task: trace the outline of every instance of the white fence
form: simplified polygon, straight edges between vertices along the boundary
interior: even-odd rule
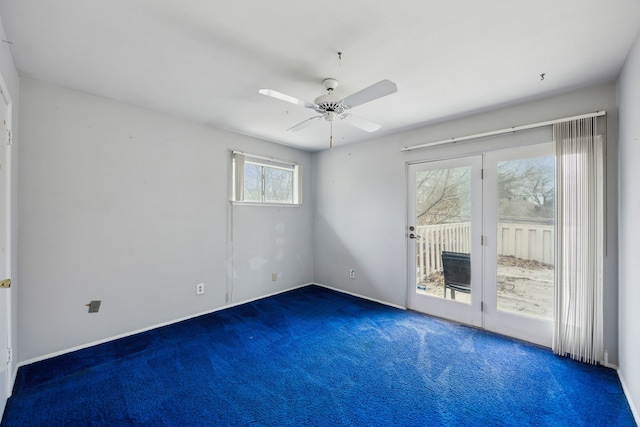
[[[458,223],[424,226],[417,226],[416,250],[418,275],[421,279],[434,272],[441,271],[442,267],[441,254],[443,250],[448,251],[470,253],[470,222]],[[526,260],[533,260],[547,264],[554,264],[554,225],[548,225],[518,223],[499,223],[497,237],[497,256],[512,256]]]
[[[532,260],[547,264],[554,264],[554,225],[529,224],[523,223],[499,223],[498,228],[498,232],[497,251],[498,255],[512,256],[526,260]]]
[[[470,222],[457,223],[423,226],[418,226],[416,242],[417,262],[418,277],[421,279],[430,274],[437,271],[441,271],[442,267],[441,255],[442,251],[448,251],[470,253]]]

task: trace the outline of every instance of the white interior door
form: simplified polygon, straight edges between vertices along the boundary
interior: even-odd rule
[[[409,284],[407,305],[410,309],[476,326],[482,326],[481,302],[482,298],[482,253],[481,238],[482,216],[482,185],[481,178],[482,156],[468,157],[420,163],[408,165],[408,216],[407,223]]]
[[[4,96],[0,96],[0,119],[3,128],[0,132],[0,282],[10,278],[11,246],[11,157],[8,133],[9,119],[8,115],[9,109]],[[0,415],[3,411],[10,392],[11,377],[10,360],[10,319],[11,307],[10,288],[0,288]]]

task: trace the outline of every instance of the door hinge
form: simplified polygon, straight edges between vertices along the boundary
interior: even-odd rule
[[[12,132],[11,130],[7,130],[8,137],[7,141],[7,145],[12,145]]]
[[[485,242],[485,236],[483,235],[481,235],[481,246],[484,246]]]
[[[481,312],[484,312],[484,302],[481,302],[480,309]]]
[[[481,169],[481,179],[484,179],[484,169]]]
[[[12,356],[12,348],[8,348],[7,351],[7,363],[11,363],[13,359]]]

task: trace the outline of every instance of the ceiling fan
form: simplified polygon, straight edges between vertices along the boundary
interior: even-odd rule
[[[320,114],[305,120],[286,130],[296,132],[307,127],[317,120],[323,119],[332,123],[338,119],[368,132],[374,132],[380,129],[381,125],[349,113],[350,109],[357,106],[397,92],[396,84],[386,79],[372,85],[342,99],[333,93],[339,82],[333,78],[328,78],[323,80],[322,84],[327,93],[316,98],[313,103],[307,102],[291,96],[269,89],[260,89],[258,93],[277,99],[311,109]],[[332,134],[329,141],[332,147]]]

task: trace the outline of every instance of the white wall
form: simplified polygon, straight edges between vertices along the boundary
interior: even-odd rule
[[[552,140],[551,127],[471,142],[400,153],[402,147],[444,139],[602,110],[607,110],[608,178],[608,253],[605,263],[605,341],[611,363],[617,363],[617,191],[616,168],[617,116],[614,84],[609,84],[505,108],[369,141],[318,153],[314,156],[315,238],[314,279],[319,283],[398,305],[405,306],[407,285],[406,188],[405,168],[406,162],[464,155],[485,150],[512,146],[534,142],[548,142]],[[357,270],[356,279],[348,279],[349,267]]]
[[[619,132],[619,222],[620,231],[619,246],[619,354],[619,373],[625,385],[628,396],[635,411],[636,420],[640,421],[640,345],[640,334],[639,330],[640,320],[640,271],[637,266],[640,255],[640,192],[638,188],[640,175],[640,35],[630,52],[618,82]]]
[[[17,317],[18,309],[17,305],[19,284],[18,269],[18,205],[17,200],[18,188],[18,164],[19,142],[20,138],[19,133],[19,102],[20,98],[19,87],[20,83],[18,74],[11,55],[9,44],[5,43],[0,43],[0,75],[11,99],[10,109],[12,117],[12,129],[13,135],[12,139],[13,143],[11,148],[12,176],[12,193],[11,198],[12,214],[11,233],[12,237],[11,260],[11,276],[12,281],[11,300],[11,327],[12,341],[11,345],[14,352],[14,358],[9,369],[15,373],[18,351],[18,344]],[[1,20],[0,21],[0,36],[3,41],[7,39]]]
[[[255,207],[230,207],[228,196],[231,149],[299,162],[309,174],[311,157],[309,153],[243,136],[28,79],[22,79],[21,110],[22,123],[19,191],[21,288],[18,311],[21,362],[159,324],[312,282],[312,203],[296,208]],[[99,313],[88,314],[86,304],[93,300],[103,300]],[[207,290],[203,296],[196,296],[195,285],[204,281]],[[305,179],[304,193],[310,194],[310,179]],[[278,281],[271,281],[272,271],[280,274]],[[234,242],[230,242],[230,226],[233,222]]]

